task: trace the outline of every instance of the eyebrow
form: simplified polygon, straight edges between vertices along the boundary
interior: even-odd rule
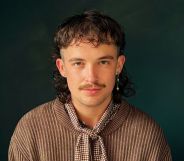
[[[114,57],[112,56],[104,56],[97,59],[100,59],[98,60],[105,59],[114,59]]]
[[[68,62],[79,61],[84,61],[84,59],[80,58],[72,58],[68,60],[70,61]]]
[[[69,59],[69,62],[80,61],[86,61],[84,59],[80,58],[76,58],[78,57]],[[98,60],[109,59],[113,60],[115,58],[112,56],[103,56],[99,58],[98,59]]]

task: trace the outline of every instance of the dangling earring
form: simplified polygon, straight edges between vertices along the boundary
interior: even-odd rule
[[[117,72],[116,77],[116,90],[119,91],[119,74]]]

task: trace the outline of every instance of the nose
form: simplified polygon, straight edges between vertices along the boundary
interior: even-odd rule
[[[98,69],[94,66],[96,65],[88,65],[86,69],[85,75],[86,81],[86,82],[91,83],[95,83],[96,82],[98,78],[97,79],[97,75]]]

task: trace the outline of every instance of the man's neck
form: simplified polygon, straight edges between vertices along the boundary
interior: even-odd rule
[[[111,99],[108,100],[98,106],[94,106],[92,107],[86,106],[82,104],[77,104],[73,102],[75,110],[76,110],[76,112],[78,119],[90,128],[94,128],[95,126],[98,122],[104,113],[108,106],[111,100]]]

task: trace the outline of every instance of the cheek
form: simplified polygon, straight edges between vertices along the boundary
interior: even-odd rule
[[[67,83],[70,90],[71,90],[79,86],[81,77],[80,76],[80,75],[75,72],[73,73],[67,73],[67,77],[66,80],[67,78]]]
[[[112,73],[107,76],[109,77],[106,77],[106,82],[110,88],[113,88],[115,84],[115,80],[116,82],[115,77],[115,73],[112,72]]]
[[[109,83],[111,83],[111,87],[114,88],[115,83],[116,79],[115,81],[115,76],[111,78],[111,82]]]

